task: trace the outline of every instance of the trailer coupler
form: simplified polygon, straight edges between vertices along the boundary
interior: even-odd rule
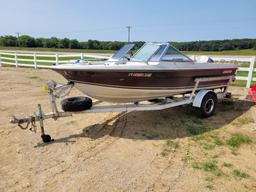
[[[45,133],[44,124],[44,120],[48,119],[52,119],[56,120],[59,118],[63,117],[72,116],[72,113],[68,112],[59,112],[56,105],[56,98],[60,98],[67,95],[70,91],[74,85],[72,82],[70,82],[64,85],[59,85],[53,81],[48,81],[46,85],[47,86],[43,86],[48,93],[49,97],[50,104],[51,102],[52,112],[50,113],[44,114],[40,103],[37,106],[38,110],[34,114],[27,117],[19,118],[12,116],[9,123],[16,124],[23,130],[29,129],[31,131],[36,133],[37,129],[36,122],[39,122],[41,133],[41,137],[43,142],[46,143],[53,141],[53,140],[50,135],[49,135]],[[67,92],[66,94],[64,93]]]
[[[10,119],[10,123],[15,124],[17,124],[20,128],[24,130],[28,129],[31,131],[36,133],[37,131],[37,127],[36,125],[38,121],[39,123],[41,133],[41,137],[43,142],[46,143],[53,141],[53,140],[50,135],[49,135],[45,133],[44,124],[44,120],[48,119],[52,119],[56,120],[60,118],[65,117],[72,116],[72,113],[68,112],[53,112],[45,114],[43,112],[42,108],[40,104],[38,104],[38,111],[32,115],[28,117],[20,118],[18,118],[14,116]]]

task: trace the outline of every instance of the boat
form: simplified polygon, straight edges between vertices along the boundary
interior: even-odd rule
[[[103,61],[92,61],[80,60],[66,64],[56,65],[51,68],[65,77],[69,82],[73,82],[74,86],[86,95],[97,100],[118,103],[133,103],[161,98],[167,98],[181,94],[191,93],[195,86],[195,79],[199,78],[216,77],[233,77],[238,67],[232,64],[219,64],[210,62],[200,63],[194,61],[184,54],[168,43],[145,43],[135,54],[131,54],[135,44],[127,44],[111,57],[107,60]],[[204,90],[213,90],[227,88],[230,79],[220,79],[216,78],[211,81],[205,81],[200,83],[197,87],[195,91]]]
[[[56,120],[60,118],[69,117],[76,113],[95,113],[116,112],[145,111],[162,110],[183,105],[190,105],[196,108],[200,117],[209,117],[214,114],[216,103],[219,98],[230,98],[231,94],[226,91],[229,83],[238,68],[232,64],[219,64],[213,63],[210,59],[206,62],[196,62],[191,59],[179,51],[168,43],[146,43],[134,54],[132,55],[134,44],[127,44],[111,57],[103,61],[93,61],[79,60],[73,61],[68,64],[56,65],[52,66],[51,68],[65,77],[69,82],[65,84],[59,84],[51,80],[48,81],[44,88],[48,92],[49,100],[52,110],[50,113],[44,113],[40,104],[37,105],[38,109],[34,114],[26,117],[20,117],[12,116],[10,122],[19,126],[23,130],[28,129],[32,131],[36,131],[36,122],[39,122],[42,141],[46,143],[54,141],[50,135],[45,133],[44,125],[44,121],[48,119],[52,119]],[[59,111],[56,103],[56,99],[65,97],[74,86],[91,98],[83,96],[66,98],[61,101],[61,106],[63,111]],[[107,101],[112,103],[102,105],[97,101],[92,101],[92,98],[102,101]],[[151,101],[149,102],[139,102],[141,101]]]

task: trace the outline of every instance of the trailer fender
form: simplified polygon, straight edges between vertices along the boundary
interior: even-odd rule
[[[214,91],[210,90],[200,90],[195,96],[195,98],[194,98],[192,106],[195,107],[196,107],[200,108],[203,100],[206,94],[207,95],[209,93],[211,93],[215,95],[217,99],[216,93]]]

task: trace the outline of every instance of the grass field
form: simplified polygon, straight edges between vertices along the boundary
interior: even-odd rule
[[[184,52],[185,54],[196,55],[233,55],[250,56],[256,56],[256,50],[249,49],[246,49],[242,50],[231,50],[223,51],[215,52],[205,51],[201,51],[197,52],[191,51]]]
[[[0,50],[12,50],[31,51],[38,51],[57,52],[70,52],[89,53],[103,53],[101,54],[110,53],[114,53],[117,51],[109,50],[97,50],[79,49],[66,49],[48,48],[31,48],[13,47],[0,47]],[[256,56],[256,50],[250,49],[245,49],[243,50],[232,50],[215,52],[205,51],[187,51],[183,52],[186,54],[195,55],[233,55],[252,56]]]
[[[109,54],[114,53],[117,51],[109,50],[93,50],[89,49],[91,50],[85,49],[67,49],[51,48],[31,48],[15,47],[0,47],[0,50],[11,50],[28,51],[37,51],[54,52],[70,52],[87,53],[96,53]]]

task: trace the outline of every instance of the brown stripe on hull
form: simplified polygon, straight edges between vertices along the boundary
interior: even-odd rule
[[[85,82],[93,84],[99,84],[103,86],[129,87],[136,88],[162,88],[166,89],[166,88],[189,87],[193,87],[195,83],[195,78],[204,77],[208,77],[227,76],[234,75],[236,68],[224,68],[226,69],[217,68],[215,69],[207,69],[177,70],[153,71],[145,70],[144,72],[132,70],[128,72],[108,70],[96,71],[77,70],[53,69],[57,72],[63,75],[67,80],[71,80],[79,82]],[[208,82],[204,82],[200,83],[200,86],[203,86],[211,84],[218,84],[222,85],[228,83],[228,80],[218,80],[220,81]],[[231,73],[224,73],[224,71],[231,71]]]

